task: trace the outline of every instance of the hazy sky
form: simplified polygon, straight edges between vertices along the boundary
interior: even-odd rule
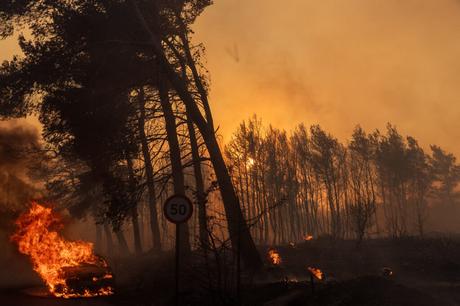
[[[396,124],[402,133],[414,136],[424,145],[436,143],[460,156],[460,145],[456,142],[460,135],[460,1],[450,0],[217,0],[200,18],[196,26],[195,40],[204,42],[207,50],[207,67],[212,75],[211,98],[215,119],[227,141],[240,121],[256,113],[267,123],[288,129],[301,122],[308,124],[318,123],[344,141],[349,136],[354,126],[359,123],[366,129],[383,128],[388,121]],[[11,44],[0,43],[0,60],[15,51]]]
[[[215,0],[215,4],[207,10],[199,20],[196,29],[196,39],[204,42],[207,49],[208,66],[212,80],[212,101],[216,119],[225,135],[230,135],[240,121],[257,112],[265,122],[289,129],[301,121],[307,124],[319,123],[341,139],[347,138],[355,125],[359,123],[366,129],[383,128],[388,121],[397,125],[401,132],[413,135],[424,145],[436,142],[460,156],[460,146],[457,141],[460,136],[460,1],[448,0],[276,0]]]

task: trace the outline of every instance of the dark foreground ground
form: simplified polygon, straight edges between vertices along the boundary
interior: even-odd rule
[[[283,260],[279,266],[272,265],[267,261],[267,269],[259,275],[243,274],[240,294],[232,281],[236,278],[230,267],[224,267],[223,271],[208,273],[203,262],[191,259],[183,270],[182,286],[183,290],[182,297],[183,305],[238,305],[238,297],[242,305],[301,305],[324,306],[328,305],[353,306],[367,305],[371,306],[434,305],[460,305],[460,239],[437,238],[425,240],[410,239],[400,240],[377,240],[367,241],[359,247],[352,241],[333,241],[321,239],[276,248]],[[174,305],[173,294],[174,290],[173,267],[169,254],[145,254],[135,258],[113,259],[112,264],[117,282],[116,295],[103,298],[62,300],[44,296],[32,296],[23,291],[40,283],[27,266],[23,264],[23,258],[10,263],[1,269],[2,278],[11,278],[10,284],[2,284],[4,288],[0,290],[0,306],[17,306],[92,305],[96,306],[117,305]],[[310,276],[307,270],[308,266],[319,268],[325,273],[325,279],[321,281],[315,280],[313,289]],[[20,274],[27,283],[15,281]],[[391,276],[384,272],[384,268],[389,268],[393,272]],[[261,248],[261,252],[265,253],[268,248]]]

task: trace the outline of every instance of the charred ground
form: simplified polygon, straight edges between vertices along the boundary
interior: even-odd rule
[[[181,278],[181,295],[186,305],[332,305],[386,305],[390,306],[409,305],[460,305],[459,285],[460,281],[460,239],[456,237],[430,239],[368,240],[358,247],[355,241],[332,241],[326,237],[293,245],[275,247],[282,259],[281,265],[273,265],[267,257],[263,273],[252,274],[243,269],[241,286],[239,295],[235,280],[236,275],[228,276],[229,271],[216,271],[216,266],[207,266],[200,253],[191,254],[185,265]],[[25,258],[12,262],[2,270],[13,275],[19,273],[30,274],[29,278],[22,278],[22,284],[1,290],[0,299],[8,305],[173,305],[174,266],[169,253],[156,254],[147,253],[139,257],[114,258],[110,260],[116,279],[116,293],[113,297],[88,299],[65,300],[48,297],[33,297],[24,293],[24,289],[39,285],[40,281],[30,273],[25,273],[29,261]],[[313,292],[307,266],[315,266],[323,271],[324,277],[323,281],[315,280]],[[391,269],[392,275],[385,274],[384,268]],[[264,254],[269,247],[258,249]],[[221,274],[220,285],[217,273]]]

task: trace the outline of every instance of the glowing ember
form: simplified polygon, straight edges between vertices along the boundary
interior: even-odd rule
[[[268,256],[270,260],[273,265],[279,265],[283,262],[282,261],[280,254],[274,249],[270,249],[268,252]]]
[[[382,269],[382,274],[383,276],[387,276],[388,277],[393,275],[393,272],[391,268],[385,267],[383,268]]]
[[[34,269],[46,283],[50,292],[57,297],[70,298],[104,296],[113,294],[112,281],[113,276],[105,260],[93,254],[93,243],[78,241],[68,241],[61,237],[56,230],[63,227],[60,219],[52,210],[33,202],[30,210],[22,215],[16,220],[17,232],[10,238],[18,244],[20,252],[30,256]]]
[[[304,238],[305,241],[310,241],[314,239],[314,237],[310,235],[305,235]]]
[[[308,267],[308,270],[311,274],[313,276],[319,280],[322,280],[323,278],[323,274],[321,270],[316,268]]]

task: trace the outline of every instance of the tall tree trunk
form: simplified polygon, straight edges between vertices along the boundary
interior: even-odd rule
[[[209,244],[208,237],[207,217],[206,206],[206,196],[204,188],[204,184],[201,167],[200,155],[199,155],[197,139],[195,132],[195,128],[193,123],[190,118],[187,118],[187,122],[190,140],[191,149],[193,162],[194,173],[196,188],[196,195],[198,208],[199,230],[200,244],[203,248],[207,248]]]
[[[214,132],[206,129],[204,129],[204,135],[202,134],[207,146],[218,182],[227,218],[230,236],[233,247],[237,248],[238,244],[238,239],[240,239],[241,253],[241,257],[248,267],[251,267],[257,270],[262,268],[263,264],[249,231],[247,224],[243,218],[242,211],[229,174]]]
[[[103,227],[104,227],[104,231],[106,236],[107,248],[107,254],[112,254],[112,253],[114,250],[114,245],[112,237],[111,231],[108,224],[105,223]]]
[[[177,195],[185,195],[185,187],[180,148],[176,128],[176,122],[171,103],[169,99],[168,89],[167,88],[164,80],[160,77],[158,89],[159,89],[160,101],[164,116],[169,147],[171,165],[174,188],[174,193]],[[186,222],[179,225],[180,235],[180,246],[182,251],[186,253],[191,251],[189,236],[188,225]]]
[[[157,208],[156,195],[154,179],[154,172],[153,167],[151,161],[151,157],[149,149],[149,145],[145,131],[145,123],[146,119],[145,104],[145,97],[143,88],[141,88],[139,92],[138,100],[139,108],[139,113],[138,126],[145,168],[149,207],[150,217],[150,231],[151,229],[153,248],[161,251],[161,242]]]
[[[119,251],[121,255],[125,255],[129,254],[129,248],[125,237],[121,227],[118,230],[114,231],[118,241],[119,247]]]
[[[142,247],[139,223],[138,204],[137,199],[136,201],[131,209],[131,215],[133,230],[133,236],[134,240],[135,252],[138,254],[142,253]],[[136,185],[132,160],[128,155],[126,159],[127,160],[128,172],[131,190],[133,192],[135,191]]]
[[[142,253],[142,245],[140,232],[139,217],[137,203],[135,204],[131,210],[132,221],[133,231],[134,240],[135,252],[138,254]]]
[[[154,53],[155,53],[166,76],[187,108],[193,121],[197,126],[206,144],[211,159],[221,192],[228,223],[230,238],[233,246],[236,250],[240,244],[241,248],[241,257],[247,266],[256,270],[260,270],[264,265],[251,236],[247,224],[243,218],[238,198],[236,194],[227,168],[213,129],[211,124],[208,124],[201,113],[196,102],[188,90],[186,85],[186,81],[180,78],[169,62],[162,47],[159,39],[149,26],[138,6],[136,0],[131,0],[137,15],[145,30],[150,37]]]

